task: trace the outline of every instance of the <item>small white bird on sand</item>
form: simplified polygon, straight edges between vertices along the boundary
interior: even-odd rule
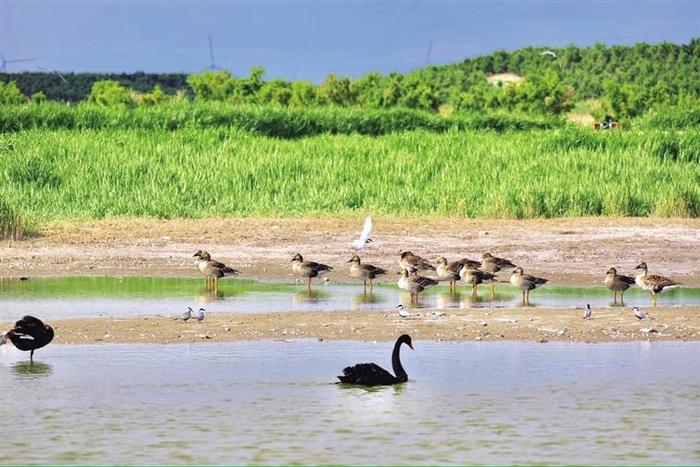
[[[199,322],[203,321],[205,317],[205,312],[204,308],[200,308],[194,315],[193,317]]]
[[[364,223],[363,229],[360,235],[360,237],[352,242],[351,247],[354,250],[358,251],[363,250],[367,243],[373,242],[370,236],[372,228],[372,220],[370,216],[367,216]]]
[[[404,304],[400,304],[396,306],[396,308],[398,311],[399,316],[403,318],[407,318],[411,316],[409,312],[407,311],[403,305]]]
[[[639,307],[634,307],[633,310],[634,315],[637,319],[642,320],[647,319],[651,319],[650,317],[639,309]]]
[[[591,304],[587,304],[584,312],[583,319],[591,319],[592,311],[590,305]]]
[[[172,319],[176,320],[180,320],[185,321],[189,320],[192,316],[193,311],[191,307],[188,307],[187,310],[180,315]]]

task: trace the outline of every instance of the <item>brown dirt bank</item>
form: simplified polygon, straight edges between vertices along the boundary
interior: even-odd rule
[[[261,279],[291,280],[289,261],[296,251],[308,258],[334,265],[338,272],[331,276],[331,280],[348,281],[346,262],[352,254],[348,245],[361,228],[363,216],[347,218],[311,217],[296,219],[231,219],[169,220],[125,219],[53,223],[41,226],[37,237],[18,242],[0,241],[0,277],[86,275],[194,276],[198,274],[192,263],[192,254],[199,249],[207,249],[214,257],[240,269],[245,276]],[[641,259],[649,264],[651,272],[669,276],[688,285],[700,286],[700,219],[604,218],[578,218],[515,220],[493,220],[374,217],[373,245],[361,254],[363,259],[377,265],[394,268],[400,250],[409,249],[430,259],[445,255],[448,259],[464,256],[476,258],[485,251],[510,258],[530,272],[544,275],[556,283],[582,285],[599,284],[607,267],[614,266],[628,274]]]
[[[410,333],[414,339],[455,341],[470,340],[490,341],[513,340],[542,342],[555,341],[588,342],[612,342],[641,340],[692,341],[700,340],[700,307],[667,308],[661,307],[648,311],[654,319],[640,321],[633,317],[630,308],[595,309],[591,320],[582,320],[582,310],[540,310],[524,308],[511,309],[442,311],[425,309],[414,309],[410,318],[402,319],[394,311],[302,312],[238,314],[209,314],[202,323],[176,321],[169,317],[159,316],[120,318],[63,319],[50,322],[56,332],[55,344],[111,343],[187,343],[266,339],[314,338],[336,340],[374,340],[391,341],[402,333]],[[1,329],[9,328],[6,322]]]

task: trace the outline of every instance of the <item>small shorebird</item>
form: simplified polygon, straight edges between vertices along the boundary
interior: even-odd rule
[[[612,267],[606,272],[606,277],[603,281],[607,288],[613,292],[614,303],[617,304],[617,293],[619,290],[621,297],[621,303],[624,307],[624,293],[631,285],[635,284],[635,278],[624,275],[618,275],[616,268]]]
[[[523,303],[527,305],[529,304],[529,295],[530,291],[543,285],[550,281],[547,279],[541,278],[530,275],[525,275],[521,267],[516,267],[512,272],[510,278],[510,283],[517,288],[522,289]]]
[[[424,290],[430,287],[438,284],[438,282],[431,278],[419,276],[415,273],[411,273],[406,269],[402,269],[401,276],[398,281],[398,287],[411,293],[411,303],[418,304],[418,294]]]
[[[583,319],[591,319],[592,314],[592,310],[590,304],[587,304],[586,307],[585,311],[584,309]]]
[[[333,271],[333,268],[327,265],[310,261],[304,261],[302,255],[297,253],[292,260],[292,270],[295,275],[307,278],[307,288],[310,295],[311,291],[311,278],[318,277]]]
[[[495,274],[477,269],[465,264],[461,269],[459,274],[462,280],[466,283],[472,285],[472,298],[477,299],[477,288],[479,284],[491,284],[496,282]],[[492,290],[491,298],[494,299],[493,288]]]
[[[186,322],[187,321],[191,318],[193,313],[194,313],[191,307],[188,307],[186,311],[184,312],[179,316],[172,318],[175,320],[181,320]]]
[[[199,322],[203,321],[205,318],[205,310],[204,308],[200,308],[197,312],[193,314],[193,318],[197,320]]]
[[[0,335],[0,345],[5,344],[9,340],[18,349],[24,351],[30,351],[30,364],[33,364],[33,354],[35,350],[45,346],[52,341],[54,335],[54,331],[51,326],[44,324],[40,319],[27,315],[15,323],[14,328]]]
[[[352,264],[350,268],[350,275],[353,277],[358,278],[363,280],[365,293],[367,289],[367,283],[369,280],[370,292],[371,293],[373,286],[372,280],[379,276],[386,274],[387,271],[369,264],[361,263],[359,256],[355,255],[347,262]]]
[[[371,217],[367,216],[364,223],[363,229],[361,233],[359,238],[354,240],[351,244],[351,248],[357,251],[361,251],[368,243],[372,243],[372,239],[370,237],[371,231],[373,226]]]
[[[640,288],[651,291],[652,295],[652,306],[656,306],[656,295],[665,289],[676,287],[680,284],[670,279],[656,275],[649,275],[647,266],[645,262],[642,262],[636,266],[635,269],[641,269],[643,272],[636,276],[635,281]]]
[[[460,271],[465,265],[469,265],[475,268],[479,266],[480,262],[473,261],[465,258],[452,262],[447,262],[446,258],[440,257],[437,261],[437,266],[436,271],[437,275],[440,280],[449,280],[450,291],[456,291],[456,283],[460,278]]]
[[[636,318],[640,320],[648,319],[652,319],[650,317],[639,309],[639,307],[634,307],[633,309],[633,313]]]
[[[411,316],[409,312],[407,311],[403,305],[404,304],[400,304],[396,306],[396,308],[398,311],[399,316],[402,318],[407,318]]]
[[[423,258],[419,256],[415,255],[410,251],[406,251],[401,253],[399,264],[400,268],[405,269],[410,273],[426,270],[436,271],[436,269],[430,262]]]
[[[200,259],[197,260],[197,266],[200,271],[205,276],[206,286],[208,288],[218,289],[218,279],[229,275],[234,276],[239,274],[238,271],[219,262],[212,260],[210,254],[205,251],[199,250],[192,256]]]

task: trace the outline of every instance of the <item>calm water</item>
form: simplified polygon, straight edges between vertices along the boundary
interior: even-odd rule
[[[40,308],[43,317],[50,318],[85,316],[112,316],[172,314],[190,306],[204,306],[209,311],[244,312],[276,311],[385,310],[401,302],[408,304],[411,299],[392,282],[375,288],[372,295],[364,294],[360,284],[316,284],[310,297],[303,285],[257,282],[249,280],[223,280],[218,294],[205,290],[201,279],[128,277],[124,278],[96,277],[66,278],[32,279],[27,281],[11,280],[0,280],[0,321],[12,321],[28,313],[36,313]],[[498,287],[495,300],[491,302],[488,287],[481,287],[478,301],[472,301],[470,288],[463,287],[464,293],[453,295],[448,292],[447,286],[438,286],[421,294],[421,306],[434,308],[509,307],[521,306],[521,295],[514,289],[505,284]],[[583,307],[587,302],[596,308],[611,305],[610,292],[604,287],[566,287],[546,286],[531,293],[531,305],[538,307]],[[678,288],[662,293],[658,300],[659,305],[700,305],[700,288]],[[633,287],[626,294],[626,306],[649,306],[650,294]]]
[[[38,352],[35,366],[27,365],[28,355],[5,345],[0,352],[0,424],[0,463],[20,463],[451,463],[698,464],[700,458],[700,345],[696,343],[555,344],[511,343],[459,343],[415,342],[415,352],[404,347],[403,360],[411,380],[405,385],[372,390],[331,384],[344,365],[369,360],[388,367],[391,343],[319,342],[309,340],[288,342],[267,341],[192,345],[120,345],[50,346]]]

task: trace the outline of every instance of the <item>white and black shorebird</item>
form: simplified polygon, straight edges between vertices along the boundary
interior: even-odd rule
[[[193,311],[191,307],[188,307],[186,311],[184,312],[179,316],[172,318],[175,320],[181,320],[186,322],[187,321],[192,317]]]
[[[364,223],[363,229],[361,233],[359,238],[354,240],[351,244],[351,248],[357,251],[361,251],[368,243],[372,243],[372,239],[370,237],[371,231],[373,226],[371,217],[367,216]]]
[[[200,308],[198,311],[193,314],[193,318],[197,320],[199,322],[203,321],[205,317],[205,310],[204,308]]]
[[[652,319],[649,316],[639,309],[639,307],[634,307],[633,309],[633,313],[636,318],[640,320],[648,319]]]
[[[396,308],[398,311],[399,316],[402,318],[407,318],[411,316],[409,312],[407,311],[403,305],[404,304],[400,304],[396,306]]]
[[[590,304],[587,304],[584,312],[583,319],[591,319],[592,314],[592,310]]]

